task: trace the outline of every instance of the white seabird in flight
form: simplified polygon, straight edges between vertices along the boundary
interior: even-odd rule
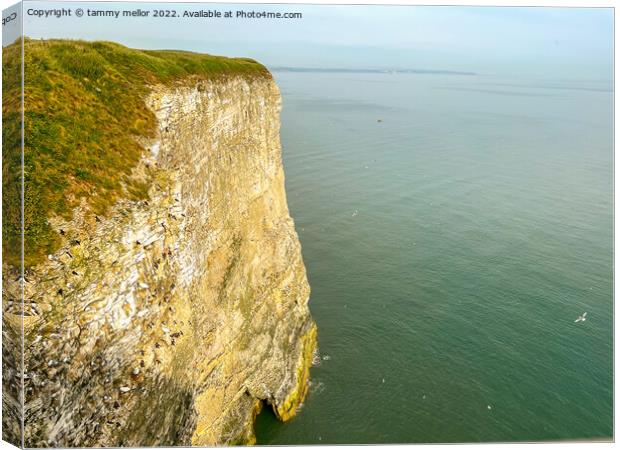
[[[580,316],[574,321],[575,323],[580,322],[585,322],[586,320],[586,318],[587,312],[584,312],[583,315]]]

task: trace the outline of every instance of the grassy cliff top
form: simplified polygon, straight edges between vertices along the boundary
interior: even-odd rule
[[[183,83],[199,80],[216,80],[234,75],[250,78],[272,78],[266,68],[252,59],[223,57],[182,51],[152,51],[131,49],[112,42],[90,42],[66,40],[24,40],[25,77],[24,84],[25,107],[24,116],[25,139],[24,152],[25,194],[25,266],[29,267],[41,261],[60,246],[60,238],[48,223],[47,218],[56,215],[70,219],[75,206],[85,199],[95,214],[103,215],[118,198],[140,199],[147,197],[148,185],[129,176],[143,152],[135,137],[153,137],[156,129],[156,119],[143,103],[151,85]],[[20,42],[4,47],[3,70],[3,246],[5,262],[18,267],[20,259],[20,107]]]

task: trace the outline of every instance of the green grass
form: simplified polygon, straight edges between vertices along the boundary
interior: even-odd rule
[[[231,58],[181,51],[150,51],[131,49],[115,43],[62,40],[26,40],[24,44],[25,77],[24,82],[24,180],[25,184],[24,219],[25,267],[32,267],[60,246],[60,238],[48,223],[48,218],[55,215],[70,219],[74,208],[85,198],[94,214],[104,215],[119,198],[139,199],[146,197],[148,189],[143,180],[131,179],[131,170],[137,163],[143,151],[135,137],[153,137],[156,129],[156,119],[143,103],[151,84],[193,83],[199,80],[212,80],[238,75],[250,78],[272,78],[265,67],[248,58]],[[3,250],[6,263],[19,266],[20,214],[20,55],[20,42],[4,47],[3,76],[3,189]]]

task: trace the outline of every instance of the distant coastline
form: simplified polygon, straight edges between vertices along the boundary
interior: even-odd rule
[[[363,69],[333,68],[319,68],[297,67],[279,66],[269,67],[270,71],[281,72],[293,72],[316,73],[379,73],[394,74],[398,73],[421,74],[435,74],[458,75],[478,75],[474,72],[464,71],[434,70],[416,69],[373,69],[369,68]]]

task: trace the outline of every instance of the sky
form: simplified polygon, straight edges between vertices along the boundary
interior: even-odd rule
[[[24,3],[24,33],[31,38],[65,38],[115,41],[134,48],[157,49],[181,49],[222,55],[251,57],[271,67],[282,66],[331,68],[363,68],[471,71],[482,74],[550,77],[566,79],[613,79],[613,10],[609,8],[592,8],[424,6],[207,4],[159,3],[157,9],[173,9],[179,13],[203,10],[238,11],[302,12],[302,19],[172,18],[75,17],[75,9],[117,10],[152,9],[148,4],[125,2],[50,2],[28,1]],[[46,10],[65,7],[73,9],[73,17],[43,18],[27,14],[28,10]]]

